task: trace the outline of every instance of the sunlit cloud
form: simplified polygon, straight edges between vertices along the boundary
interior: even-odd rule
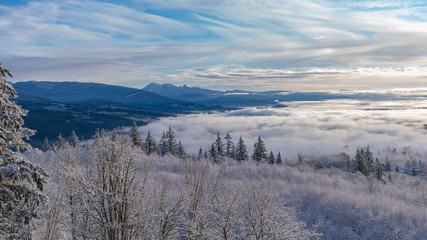
[[[211,87],[217,89],[241,88],[250,89],[269,89],[275,86],[293,90],[310,89],[366,89],[422,87],[426,80],[425,75],[427,48],[425,41],[427,35],[426,4],[421,1],[262,1],[255,0],[247,1],[124,1],[112,3],[101,1],[29,1],[22,4],[0,3],[0,24],[2,31],[0,46],[3,61],[15,74],[15,81],[31,80],[94,81],[141,87],[153,81]],[[43,72],[35,67],[45,65]],[[21,65],[22,60],[28,64]],[[193,69],[208,69],[203,71]]]

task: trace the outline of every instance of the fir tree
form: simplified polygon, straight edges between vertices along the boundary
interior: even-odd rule
[[[73,130],[71,135],[69,139],[69,142],[70,146],[75,147],[77,147],[79,144],[79,140],[75,133],[75,131]]]
[[[203,150],[201,146],[200,146],[198,154],[198,160],[201,160],[203,157]]]
[[[46,152],[50,149],[50,146],[47,138],[46,136],[43,144],[43,151]]]
[[[240,136],[238,143],[236,147],[235,159],[238,161],[244,161],[248,159],[248,155],[247,153],[246,146],[242,138],[242,136]]]
[[[144,143],[144,148],[145,152],[147,155],[158,154],[160,153],[159,148],[157,146],[156,141],[151,135],[150,131],[148,131],[147,136]]]
[[[215,144],[215,148],[217,157],[221,157],[224,156],[224,153],[222,140],[218,131],[217,136],[217,137],[214,144]]]
[[[163,131],[162,136],[160,140],[159,145],[160,154],[163,156],[168,152],[168,143],[166,135],[165,131],[164,133]]]
[[[303,165],[304,163],[302,157],[300,153],[298,153],[298,163],[299,165]]]
[[[225,147],[225,155],[228,157],[233,158],[234,156],[234,143],[232,142],[232,138],[228,132],[227,133],[224,139],[226,140]]]
[[[216,144],[212,143],[211,148],[209,152],[209,155],[213,162],[217,163],[219,162],[219,158],[217,154],[215,145]]]
[[[396,172],[400,173],[400,170],[398,166],[396,166],[395,171]]]
[[[169,130],[166,132],[166,136],[167,142],[166,149],[167,153],[169,153],[174,156],[177,156],[178,152],[178,149],[177,144],[175,138],[175,134],[171,127],[172,126],[169,126]]]
[[[184,148],[181,143],[181,141],[179,141],[177,149],[177,153],[179,158],[184,159],[185,159],[186,155]]]
[[[380,160],[376,159],[376,165],[375,167],[376,171],[375,173],[377,174],[375,174],[378,180],[382,180],[382,178],[384,174],[384,169],[382,165],[379,161]]]
[[[278,165],[282,164],[282,160],[280,151],[279,151],[276,157],[276,164],[280,164]]]
[[[273,164],[277,161],[275,161],[275,157],[272,151],[270,151],[270,155],[268,157],[268,162],[269,164]]]
[[[138,127],[135,121],[133,121],[133,125],[131,129],[131,136],[132,142],[134,146],[139,146],[143,145],[141,143],[141,138],[139,134]]]
[[[58,149],[62,149],[64,146],[64,140],[61,133],[60,133],[57,138],[57,140],[56,144]]]
[[[116,141],[117,137],[117,133],[116,129],[113,129],[111,139],[113,140],[111,141]]]
[[[259,162],[264,161],[267,157],[265,145],[260,136],[259,136],[257,141],[254,144],[254,151],[252,157],[255,161]]]
[[[38,218],[38,209],[45,203],[45,198],[42,192],[45,181],[46,174],[43,169],[25,160],[24,158],[16,156],[16,151],[24,150],[32,148],[22,139],[29,139],[30,136],[34,135],[35,131],[23,127],[24,122],[21,116],[26,116],[27,112],[11,100],[17,97],[16,92],[4,77],[12,76],[9,70],[5,69],[0,62],[0,164],[0,239],[32,239],[32,223],[34,218]]]

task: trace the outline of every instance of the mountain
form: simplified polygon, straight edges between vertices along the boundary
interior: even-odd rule
[[[154,93],[164,96],[176,99],[180,99],[188,101],[197,101],[210,99],[219,96],[223,94],[223,92],[195,87],[189,87],[185,85],[181,86],[177,86],[170,84],[163,84],[151,83],[142,89],[142,90]]]
[[[36,96],[64,103],[89,103],[93,102],[97,104],[103,102],[107,103],[111,102],[124,104],[140,108],[148,109],[152,109],[175,112],[180,111],[205,110],[207,109],[205,106],[191,102],[185,101],[178,99],[174,99],[139,89],[96,83],[64,82],[42,82],[30,81],[28,82],[18,82],[14,84],[14,88]]]

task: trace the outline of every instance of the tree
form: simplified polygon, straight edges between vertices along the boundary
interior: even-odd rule
[[[300,153],[298,153],[298,165],[303,165],[304,163],[302,157]]]
[[[168,146],[167,136],[166,138],[166,133],[164,132],[163,131],[162,136],[159,142],[159,146],[160,154],[163,156],[167,153],[168,149],[167,144]]]
[[[218,131],[217,136],[217,137],[214,144],[215,149],[217,157],[219,157],[219,158],[225,155],[224,154],[224,153],[222,140]]]
[[[276,164],[280,164],[279,165],[283,163],[282,161],[281,154],[279,151],[276,157]]]
[[[43,144],[43,151],[46,152],[50,149],[50,146],[47,138],[46,136]]]
[[[232,158],[234,157],[234,143],[232,142],[232,138],[228,132],[227,133],[224,139],[226,140],[225,147],[225,156]]]
[[[246,146],[242,138],[242,136],[240,136],[238,143],[236,147],[236,150],[235,159],[240,162],[240,161],[244,161],[248,159],[248,155],[247,153]]]
[[[133,121],[133,125],[131,129],[131,136],[132,142],[134,146],[141,146],[141,139],[139,134],[138,127],[135,121]]]
[[[60,133],[57,138],[57,143],[56,141],[57,149],[60,149],[64,147],[64,140],[61,133]]]
[[[160,153],[159,148],[157,146],[156,140],[151,135],[150,131],[148,131],[147,136],[145,140],[144,147],[145,152],[147,155],[158,154]]]
[[[183,145],[182,146],[181,141],[179,141],[177,149],[177,153],[179,158],[185,159],[186,155]]]
[[[267,158],[269,164],[273,164],[277,161],[275,161],[275,157],[272,151],[270,151],[270,155],[268,156],[268,160]]]
[[[69,144],[73,147],[77,147],[79,144],[79,140],[75,133],[75,131],[73,130],[71,135],[69,139]]]
[[[178,147],[175,138],[175,134],[170,125],[168,131],[163,134],[161,141],[161,151],[163,151],[162,155],[169,153],[170,154],[174,156],[177,156],[178,154]]]
[[[41,168],[27,161],[24,158],[16,156],[16,152],[32,148],[22,139],[29,139],[30,136],[34,135],[35,131],[23,127],[24,122],[22,117],[28,113],[11,100],[17,97],[16,92],[4,77],[12,77],[11,72],[3,67],[0,62],[0,109],[1,113],[0,118],[0,239],[32,239],[32,227],[33,219],[39,217],[39,210],[44,205],[46,198],[42,193],[45,182],[46,172]]]
[[[266,151],[265,145],[260,136],[259,136],[257,141],[254,144],[254,151],[252,157],[255,161],[259,162],[264,161],[267,157],[267,153],[266,155],[267,149]]]
[[[219,156],[217,155],[216,148],[214,143],[212,143],[211,148],[209,152],[209,155],[213,162],[218,163],[219,161]]]

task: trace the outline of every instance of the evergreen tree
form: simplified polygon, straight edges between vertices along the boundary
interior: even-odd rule
[[[232,142],[232,138],[228,132],[227,133],[224,139],[226,140],[225,147],[225,155],[228,157],[233,158],[234,156],[234,143]]]
[[[299,165],[303,165],[304,164],[301,154],[298,153],[298,163]]]
[[[117,137],[117,133],[116,129],[113,129],[112,134],[112,138],[111,136],[112,141],[116,141]]]
[[[181,141],[179,141],[177,149],[178,157],[182,159],[185,159],[186,155],[184,148],[181,143]]]
[[[141,139],[138,129],[138,127],[135,121],[133,121],[133,125],[131,129],[131,136],[132,142],[134,146],[139,146],[143,145],[141,143]]]
[[[147,155],[158,154],[161,152],[157,146],[156,141],[151,135],[150,131],[148,131],[147,136],[145,140],[144,147],[145,152]]]
[[[400,170],[398,166],[396,166],[395,171],[396,172],[400,173]]]
[[[213,162],[217,163],[219,162],[219,158],[217,154],[215,145],[216,144],[212,143],[211,148],[209,152],[209,155]]]
[[[255,161],[259,162],[264,161],[267,157],[265,145],[260,136],[259,136],[257,141],[254,144],[254,151],[252,157]]]
[[[280,164],[278,165],[282,164],[282,160],[280,151],[279,151],[276,157],[276,164]]]
[[[275,157],[272,151],[270,151],[270,155],[268,157],[268,162],[269,164],[273,164],[277,161],[275,161]]]
[[[69,139],[69,142],[70,146],[75,147],[77,147],[79,144],[79,140],[75,133],[75,131],[73,130],[71,135]]]
[[[217,136],[217,137],[214,144],[215,144],[215,148],[217,157],[221,157],[224,156],[224,153],[222,140],[218,131]]]
[[[384,174],[384,169],[382,165],[379,161],[380,160],[376,159],[376,165],[375,167],[376,171],[375,173],[377,174],[375,174],[378,180],[382,180],[382,178]]]
[[[242,136],[240,136],[238,143],[236,147],[235,159],[238,161],[244,161],[248,159],[248,155],[247,153],[246,146],[242,138]]]
[[[162,136],[160,140],[159,145],[160,154],[163,156],[168,152],[168,143],[166,135],[165,131],[164,133],[163,131]]]
[[[43,144],[43,151],[46,152],[50,149],[50,146],[47,138],[46,136]]]
[[[57,140],[56,144],[58,149],[62,149],[64,146],[64,140],[61,133],[60,133],[57,138]]]
[[[171,127],[172,126],[169,126],[169,130],[166,133],[167,144],[166,147],[167,153],[169,153],[174,156],[177,156],[178,152],[178,147],[175,138],[175,134]]]
[[[26,116],[27,112],[11,100],[17,97],[16,92],[4,77],[12,76],[9,70],[5,69],[0,62],[0,164],[0,239],[32,239],[32,223],[34,218],[38,218],[38,210],[44,203],[46,199],[42,193],[43,187],[47,175],[43,169],[27,161],[23,158],[17,156],[15,151],[25,150],[32,148],[22,139],[29,139],[30,136],[34,135],[35,131],[23,127],[24,122],[21,116]]]
[[[203,157],[203,150],[201,146],[200,146],[198,154],[198,160],[201,160]]]
[[[365,151],[364,152],[364,156],[367,168],[368,168],[368,175],[375,172],[376,169],[375,164],[374,157],[373,159],[372,153],[369,146],[367,146]]]

